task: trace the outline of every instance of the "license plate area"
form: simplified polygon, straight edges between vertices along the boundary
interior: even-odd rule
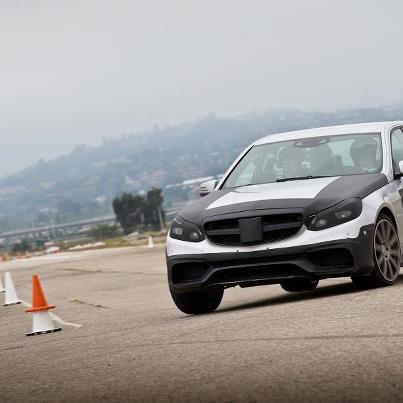
[[[242,243],[250,243],[263,241],[263,231],[262,218],[258,216],[257,218],[239,219],[240,239]]]

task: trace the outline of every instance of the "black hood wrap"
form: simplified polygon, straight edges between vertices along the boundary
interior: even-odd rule
[[[306,217],[313,215],[338,203],[346,199],[355,197],[362,199],[377,190],[388,184],[388,180],[384,174],[362,174],[360,175],[354,175],[342,176],[335,180],[325,187],[313,198],[301,199],[302,198],[274,199],[269,199],[243,203],[231,204],[215,208],[206,209],[208,206],[226,194],[234,191],[236,189],[224,189],[215,191],[185,207],[179,214],[184,219],[202,227],[205,221],[214,217],[220,216],[225,219],[225,215],[236,217],[238,212],[242,216],[254,216],[260,212],[255,211],[261,209],[260,213],[271,214],[280,213],[279,209],[282,209],[281,213],[291,211],[299,211]]]

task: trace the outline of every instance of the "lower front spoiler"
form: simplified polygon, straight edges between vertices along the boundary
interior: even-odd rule
[[[307,245],[276,249],[269,249],[253,252],[228,252],[209,254],[179,255],[167,257],[168,277],[170,288],[177,293],[195,291],[216,287],[222,287],[226,288],[235,286],[248,287],[260,285],[280,283],[287,280],[299,278],[326,278],[363,275],[369,274],[373,269],[373,238],[374,225],[363,226],[358,237],[353,239],[346,239]]]

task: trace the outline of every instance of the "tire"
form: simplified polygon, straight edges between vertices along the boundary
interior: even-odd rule
[[[395,225],[389,217],[384,214],[380,214],[376,222],[373,238],[373,255],[374,269],[370,275],[361,277],[352,277],[352,281],[357,288],[364,289],[380,287],[392,285],[396,280],[400,272],[401,256],[400,247],[400,243]]]
[[[214,289],[215,290],[193,292],[185,293],[177,293],[171,289],[170,290],[172,298],[174,302],[178,309],[187,314],[201,314],[210,313],[216,310],[220,304],[223,296],[224,288]]]
[[[292,279],[294,280],[290,280],[280,283],[280,284],[283,289],[288,292],[299,292],[313,290],[318,286],[319,280],[317,279]]]

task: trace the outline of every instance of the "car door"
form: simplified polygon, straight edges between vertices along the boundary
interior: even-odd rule
[[[394,175],[400,173],[399,166],[399,162],[403,160],[403,132],[402,128],[397,128],[392,131],[391,136],[391,149],[392,163],[393,171]],[[398,197],[394,198],[393,202],[392,202],[397,219],[398,230],[399,236],[401,243],[403,242],[403,178],[395,178],[395,184],[399,193]]]

